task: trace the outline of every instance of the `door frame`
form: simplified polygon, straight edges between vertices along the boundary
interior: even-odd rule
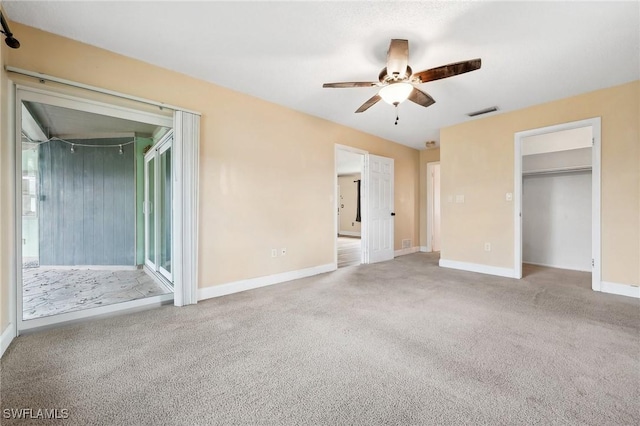
[[[149,227],[148,210],[151,208],[155,209],[155,203],[156,187],[157,183],[155,178],[157,165],[155,155],[150,155],[153,151],[150,149],[148,153],[145,154],[143,158],[144,164],[144,168],[143,172],[144,176],[143,214],[144,220],[143,227],[144,225],[144,248],[143,265],[146,266],[155,271],[156,267],[155,263],[152,260],[148,259],[149,247],[149,238],[151,234]],[[154,162],[154,177],[153,181],[154,187],[154,193],[153,195],[154,199],[153,206],[148,205],[150,196],[149,191],[150,178],[148,178],[149,172],[149,163]],[[155,240],[156,236],[154,231],[154,252],[156,248]],[[154,230],[155,228],[155,215],[154,217]]]
[[[334,204],[333,208],[334,226],[334,268],[337,269],[338,262],[337,245],[337,236],[339,231],[338,214],[339,204],[338,181],[338,173],[337,169],[338,163],[338,154],[340,151],[354,153],[362,155],[361,180],[360,196],[361,208],[361,264],[369,264],[368,241],[368,179],[366,171],[366,167],[369,155],[368,151],[336,143],[334,147]]]
[[[432,244],[433,234],[433,208],[434,204],[433,181],[432,173],[435,165],[440,165],[440,161],[433,162],[427,162],[427,175],[426,179],[427,185],[427,192],[426,209],[425,209],[427,216],[426,221],[427,225],[426,236],[427,236],[426,249],[427,252],[432,252],[433,250]]]
[[[164,195],[161,191],[162,167],[162,154],[171,149],[171,163],[173,163],[173,143],[174,133],[172,128],[157,144],[157,161],[159,167],[156,174],[156,195],[160,194],[160,199],[162,199],[162,203],[161,207],[165,207]],[[156,232],[156,256],[161,256],[162,249],[161,226],[162,222],[159,222],[156,228],[161,231]],[[173,273],[167,270],[160,264],[156,264],[158,272],[171,283],[171,287],[173,287]],[[170,180],[172,185],[171,192],[170,208],[173,212],[173,195],[175,191],[172,184],[176,181],[174,174],[175,167],[171,164],[171,173]],[[175,264],[174,253],[174,244],[172,243],[171,248],[170,261]],[[173,215],[171,215],[171,227],[172,242],[174,230],[173,221]],[[163,213],[161,212],[160,218],[163,219]],[[155,203],[158,203],[158,198]]]
[[[8,327],[15,327],[15,336],[19,335],[21,331],[52,326],[52,325],[78,321],[87,318],[123,311],[140,309],[147,306],[159,306],[166,303],[170,303],[174,298],[174,294],[168,294],[129,301],[106,306],[60,314],[23,321],[22,290],[22,204],[21,200],[22,192],[22,172],[21,168],[22,156],[22,150],[18,148],[20,143],[23,100],[45,103],[56,106],[71,108],[103,115],[148,123],[171,128],[175,128],[174,119],[175,113],[171,116],[153,113],[67,94],[59,90],[46,90],[23,83],[16,83],[12,81],[12,98],[14,126],[13,141],[12,145],[14,161],[13,165],[14,169],[14,219],[15,229],[13,234],[15,251],[15,260],[13,264],[15,280],[10,289],[9,313],[12,324]]]
[[[144,266],[147,267],[150,273],[159,275],[172,289],[174,285],[173,280],[173,272],[168,271],[156,262],[160,255],[161,249],[161,242],[159,228],[159,217],[154,213],[154,227],[153,231],[154,239],[154,260],[148,259],[149,245],[149,237],[152,231],[149,227],[147,208],[149,210],[149,192],[148,163],[154,161],[154,173],[153,177],[154,187],[153,202],[150,208],[157,212],[160,198],[160,185],[161,181],[160,170],[161,163],[160,158],[163,153],[171,149],[173,154],[173,147],[174,131],[172,128],[158,141],[154,144],[144,156],[144,211],[145,209],[144,224],[145,233],[144,240]],[[175,182],[173,159],[173,155],[171,155],[171,183]],[[173,210],[175,188],[172,188],[171,210]],[[171,260],[173,263],[174,248],[174,244],[172,244],[171,251]],[[171,229],[174,233],[173,217],[171,217],[172,223]]]
[[[514,277],[518,279],[522,278],[522,195],[522,140],[527,137],[586,127],[592,127],[592,290],[601,292],[601,154],[601,117],[587,119],[539,128],[514,133],[514,190],[513,199],[514,205],[513,209],[514,219]]]

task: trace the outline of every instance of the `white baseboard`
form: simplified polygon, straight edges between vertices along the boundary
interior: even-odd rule
[[[198,290],[198,301],[227,295],[253,289],[316,275],[336,270],[336,263],[331,263],[314,267],[255,278],[237,281],[229,283],[202,288]]]
[[[553,268],[569,270],[583,272],[592,272],[592,269],[590,265],[587,269],[578,269],[578,268],[559,265],[554,265],[535,262],[532,262],[523,260],[523,263],[538,266]]]
[[[16,336],[16,331],[15,327],[13,323],[12,323],[7,326],[4,332],[0,336],[0,358],[1,358],[13,340]]]
[[[420,246],[419,249],[420,252],[433,253],[434,251],[430,247],[426,246]],[[435,251],[437,252],[439,252],[440,251]]]
[[[349,231],[339,231],[338,234],[340,236],[348,236],[357,237],[361,237],[361,232]]]
[[[447,268],[456,269],[466,271],[511,278],[515,277],[514,269],[497,267],[487,265],[464,262],[454,261],[440,258],[439,262],[439,266]]]
[[[396,257],[410,254],[418,252],[420,248],[417,246],[413,247],[403,249],[395,250],[394,253],[394,257]]]
[[[614,294],[636,298],[640,298],[640,287],[631,285],[609,282],[602,281],[600,291],[606,293]]]

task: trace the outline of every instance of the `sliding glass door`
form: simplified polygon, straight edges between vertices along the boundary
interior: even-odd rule
[[[172,154],[173,132],[169,132],[158,144],[153,146],[145,156],[144,174],[145,178],[145,199],[144,203],[145,223],[145,265],[153,271],[160,274],[172,284],[172,169]]]

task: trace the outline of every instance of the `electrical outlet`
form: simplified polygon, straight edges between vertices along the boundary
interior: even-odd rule
[[[286,248],[282,248],[281,251],[281,256],[286,256],[287,253],[287,249]]]
[[[273,248],[272,250],[271,248],[271,256],[272,258],[276,258],[277,256],[277,249]]]
[[[513,194],[511,193],[506,193],[505,198],[506,201],[512,201],[513,199]]]
[[[484,245],[484,249],[486,252],[490,252],[491,250],[491,244],[488,242],[487,241]]]
[[[456,195],[456,203],[464,203],[465,201],[465,196],[463,195]]]

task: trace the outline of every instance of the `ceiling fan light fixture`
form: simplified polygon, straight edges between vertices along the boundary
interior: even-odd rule
[[[413,89],[413,85],[409,83],[405,82],[398,82],[396,83],[392,83],[382,88],[379,92],[380,97],[387,103],[391,105],[397,105],[407,100]]]

